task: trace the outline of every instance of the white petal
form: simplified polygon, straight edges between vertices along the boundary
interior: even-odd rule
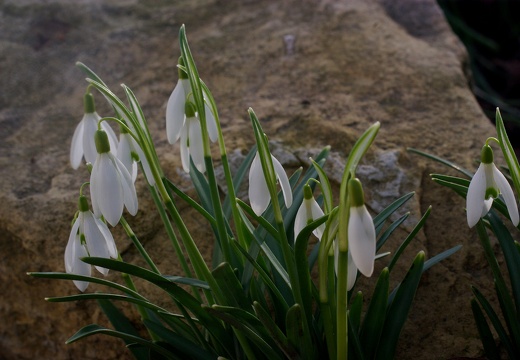
[[[218,133],[217,129],[216,120],[214,115],[207,103],[205,101],[205,108],[206,124],[209,137],[212,142],[216,141],[218,137]]]
[[[189,130],[189,152],[192,159],[196,167],[200,172],[204,173],[206,169],[205,167],[204,156],[203,142],[200,121],[198,118],[194,117],[186,121],[190,121]]]
[[[90,256],[95,257],[109,258],[110,254],[105,238],[103,234],[100,230],[96,221],[92,214],[88,211],[80,214],[83,218],[83,232]],[[108,273],[108,269],[96,266],[96,269],[105,275]]]
[[[123,191],[123,201],[129,213],[134,216],[138,210],[138,201],[135,186],[132,180],[130,173],[126,169],[122,163],[115,157],[111,156],[111,159],[119,174],[119,178]]]
[[[288,209],[292,204],[292,192],[290,184],[286,173],[279,161],[275,157],[271,155],[275,172],[278,180],[279,180],[281,186],[285,204]]]
[[[137,153],[140,161],[142,165],[146,180],[150,186],[154,186],[155,184],[155,179],[147,159],[143,151],[139,145],[132,138],[134,149]]]
[[[294,238],[296,239],[299,234],[302,230],[307,224],[307,214],[306,207],[304,203],[305,199],[300,206],[298,210],[295,218],[294,227]]]
[[[353,259],[350,250],[348,253],[348,264],[347,285],[347,291],[351,290],[355,284],[357,277],[357,270],[358,270]]]
[[[84,155],[86,162],[94,163],[96,159],[98,153],[95,144],[95,133],[97,130],[97,125],[100,118],[97,113],[86,113],[83,118],[83,149]]]
[[[110,257],[115,259],[118,258],[118,253],[116,245],[113,237],[107,225],[100,219],[94,218],[94,220],[97,226],[100,231],[106,242]]]
[[[519,214],[517,205],[515,197],[512,189],[509,183],[503,174],[498,170],[493,163],[493,171],[494,179],[503,196],[505,202],[513,225],[517,226],[519,222]]]
[[[181,133],[180,149],[181,161],[183,169],[186,173],[189,173],[190,161],[189,162],[190,156],[190,155],[188,147],[188,134],[190,122],[187,121],[183,127]]]
[[[96,199],[95,201],[101,213],[112,226],[116,226],[122,214],[124,201],[123,195],[123,191],[119,174],[110,157],[111,153],[103,153],[97,159],[92,171],[91,178],[91,184],[92,198]]]
[[[94,178],[94,173],[98,174],[99,170],[99,166],[100,158],[101,154],[98,154],[98,157],[97,157],[92,169],[90,180],[90,184],[91,202],[94,214],[98,218],[102,216],[102,214],[97,201],[97,197],[95,195],[98,191],[99,186],[96,181],[92,182]]]
[[[264,212],[268,205],[270,201],[270,197],[269,192],[262,168],[260,159],[258,153],[257,153],[254,158],[251,165],[249,175],[249,198],[251,206],[256,215],[260,215]]]
[[[70,162],[73,169],[78,169],[81,163],[83,156],[83,120],[77,126],[74,132],[71,144],[70,157]]]
[[[118,144],[117,137],[114,131],[110,125],[105,121],[101,122],[101,127],[107,134],[110,146],[110,149],[113,154],[117,153]]]
[[[78,233],[79,225],[79,218],[76,218],[72,227],[68,242],[65,251],[64,257],[65,269],[67,273],[72,273],[73,265],[75,260],[73,251],[74,241],[80,241]]]
[[[185,106],[186,98],[184,90],[182,84],[181,80],[179,80],[170,97],[167,104],[166,113],[166,128],[168,141],[172,144],[178,140],[185,121],[184,115],[185,111]]]
[[[315,220],[325,215],[324,214],[324,213],[314,198],[310,198],[311,203],[312,219]],[[325,230],[325,224],[321,224],[320,226],[313,231],[313,233],[317,238],[321,240],[322,235]]]
[[[127,133],[120,134],[120,140],[119,145],[117,149],[117,157],[123,164],[127,170],[131,175],[133,183],[135,182],[137,175],[137,167],[135,162],[132,157],[133,146],[132,141],[131,135]]]
[[[351,207],[348,225],[348,232],[349,250],[356,266],[363,275],[370,277],[373,271],[376,247],[375,230],[372,219],[365,206],[361,206],[359,207]]]
[[[474,226],[478,221],[482,215],[485,204],[484,204],[486,188],[486,177],[484,164],[481,163],[479,167],[473,177],[468,188],[468,191],[466,201],[467,221],[470,228]]]
[[[80,258],[87,257],[88,253],[85,247],[79,240],[73,243],[73,252],[75,259],[71,273],[79,275],[87,276],[91,276],[91,266],[88,264],[80,260]],[[73,280],[74,285],[82,292],[84,292],[90,283],[86,281]]]

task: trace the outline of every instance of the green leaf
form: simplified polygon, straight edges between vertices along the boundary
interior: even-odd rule
[[[434,265],[447,258],[462,248],[462,245],[456,245],[456,246],[436,255],[425,262],[423,268],[423,273]]]
[[[278,353],[272,345],[277,345],[271,342],[272,340],[260,321],[255,316],[248,312],[239,308],[230,307],[224,306],[214,305],[211,307],[205,307],[208,313],[222,320],[235,328],[240,333],[244,335],[257,346],[265,357],[271,359],[283,359],[280,353]]]
[[[373,292],[372,298],[369,304],[361,329],[359,337],[361,343],[361,347],[366,358],[371,359],[373,358],[382,334],[383,328],[385,322],[389,291],[389,268],[384,268],[379,277]]]
[[[295,348],[289,343],[289,341],[285,335],[273,320],[271,316],[257,301],[253,303],[254,310],[258,318],[262,324],[269,333],[272,338],[287,357],[289,359],[293,359],[297,358],[297,352]]]
[[[139,333],[134,327],[129,320],[110,300],[102,299],[97,300],[99,306],[108,318],[115,330],[124,333],[134,336],[139,337]],[[133,348],[129,348],[133,355],[137,360],[144,360],[148,359],[148,350],[141,348]],[[130,345],[128,341],[124,340],[126,345]]]
[[[408,212],[402,216],[391,224],[379,238],[378,238],[376,246],[376,251],[378,251],[385,243],[393,232],[408,218],[410,213]]]
[[[348,310],[348,316],[349,320],[352,324],[352,326],[353,330],[357,333],[359,332],[361,321],[361,317],[363,302],[363,295],[361,291],[358,291],[354,297]]]
[[[431,154],[426,153],[414,148],[407,148],[408,151],[414,153],[418,154],[426,158],[431,159],[442,164],[447,166],[465,175],[470,178],[474,177],[473,176],[473,173],[461,167],[460,166],[449,161]]]
[[[379,231],[388,217],[389,217],[398,209],[402,206],[415,195],[415,192],[411,192],[399,198],[393,202],[373,218],[374,226],[379,233]]]
[[[198,344],[192,342],[159,324],[145,319],[144,322],[145,326],[151,330],[152,332],[160,337],[172,347],[174,348],[177,356],[188,359],[214,360],[218,355],[205,350]]]
[[[303,334],[303,321],[302,316],[303,316],[301,308],[299,304],[294,304],[288,311],[286,315],[286,333],[290,344],[296,348],[301,356],[308,355],[305,357],[310,357],[311,354],[302,354],[302,350],[306,348],[305,344],[305,340]]]
[[[472,286],[472,291],[476,299],[479,303],[482,308],[485,312],[499,337],[503,345],[506,349],[511,359],[517,358],[513,345],[509,337],[498,316],[495,311],[491,305],[478,289]]]
[[[388,267],[390,272],[397,262],[399,258],[411,241],[423,227],[427,219],[431,212],[432,207],[430,205],[427,210],[411,232],[401,244],[395,253]]]
[[[490,360],[500,360],[500,354],[492,333],[481,309],[478,303],[475,299],[471,299],[471,306],[474,317],[479,334],[481,340],[483,345],[485,356]]]
[[[325,172],[321,166],[315,161],[311,159],[312,164],[318,174],[324,199],[324,203],[325,213],[331,213],[333,206],[332,196],[332,192],[330,182]]]
[[[394,357],[395,352],[400,333],[408,316],[422,273],[425,257],[424,252],[420,251],[417,255],[411,267],[398,288],[393,301],[389,304],[385,321],[382,332],[385,336],[381,337],[377,350],[376,359],[388,359]]]
[[[222,263],[212,271],[213,276],[221,289],[225,298],[225,305],[237,307],[245,310],[249,308],[252,312],[252,305],[245,295],[244,290],[229,263]]]
[[[256,153],[257,149],[256,145],[251,148],[249,152],[242,162],[240,166],[237,170],[233,178],[233,184],[234,188],[238,191],[242,184],[244,179],[250,168],[252,162]],[[230,199],[227,193],[223,203],[223,210],[226,217],[229,221],[231,214],[231,207],[230,202],[231,200],[235,201],[235,199]]]
[[[501,115],[499,110],[497,107],[496,112],[496,126],[497,134],[503,154],[508,165],[509,171],[515,187],[517,194],[520,194],[520,166],[513,147],[512,146],[507,135]]]
[[[495,213],[491,212],[488,215],[491,227],[497,238],[505,258],[510,280],[514,300],[517,314],[520,313],[520,255],[516,249],[513,237],[502,221],[498,217]]]
[[[67,344],[69,344],[84,338],[90,336],[98,334],[103,334],[122,339],[130,343],[136,343],[141,345],[152,350],[169,359],[176,359],[175,355],[166,349],[162,347],[140,337],[131,335],[126,333],[105,328],[100,326],[96,324],[91,324],[84,327],[66,341]]]

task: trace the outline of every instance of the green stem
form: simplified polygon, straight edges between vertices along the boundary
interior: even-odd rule
[[[337,349],[337,359],[348,359],[348,349],[347,306],[347,282],[348,260],[348,252],[339,250],[338,257],[337,292],[337,298],[336,319],[337,325],[336,329],[337,335],[336,343]]]
[[[123,227],[128,236],[136,247],[139,252],[143,258],[148,264],[154,273],[160,274],[160,272],[151,258],[146,251],[126,220],[123,216],[120,219],[120,223]]]

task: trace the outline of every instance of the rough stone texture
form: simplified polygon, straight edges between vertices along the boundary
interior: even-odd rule
[[[465,247],[450,259],[431,269],[424,277],[398,349],[398,359],[445,359],[458,356],[480,356],[480,345],[469,308],[470,284],[491,289],[490,274],[474,233],[466,227],[462,200],[431,182],[427,174],[446,170],[405,151],[410,146],[443,156],[471,169],[484,139],[494,133],[468,89],[461,67],[461,49],[433,0],[402,0],[210,1],[119,0],[115,1],[69,1],[0,0],[0,86],[3,90],[0,99],[0,226],[1,242],[0,283],[2,289],[0,337],[0,359],[72,359],[122,359],[131,357],[119,341],[100,336],[67,346],[63,342],[80,327],[92,322],[107,323],[94,303],[48,304],[43,297],[77,293],[71,283],[34,279],[24,275],[28,271],[63,271],[63,254],[80,185],[89,178],[85,170],[72,171],[67,160],[72,132],[82,115],[83,74],[73,66],[80,59],[100,75],[121,96],[118,84],[123,82],[134,90],[148,119],[166,173],[186,190],[190,186],[181,170],[177,146],[166,144],[164,117],[166,101],[177,79],[175,67],[178,54],[177,30],[183,22],[187,27],[188,37],[201,74],[217,101],[228,148],[248,150],[253,140],[246,109],[253,106],[267,134],[304,163],[311,152],[329,143],[333,150],[329,167],[333,181],[340,181],[342,162],[356,138],[373,122],[381,121],[381,132],[360,171],[372,209],[379,210],[399,194],[417,191],[410,209],[415,220],[432,204],[433,210],[425,228],[406,255],[407,262],[422,248],[429,257],[460,243]],[[174,273],[178,266],[155,214],[143,180],[139,178],[140,212],[131,222],[163,272]],[[126,261],[140,263],[134,250],[117,227],[118,247]],[[197,216],[190,225],[197,239],[212,238]],[[201,251],[210,257],[211,243],[200,240]],[[109,114],[109,108],[97,96],[99,113]],[[286,50],[287,36],[292,34],[293,48]],[[394,237],[386,250],[394,249],[400,238]],[[89,291],[101,289],[91,284]]]

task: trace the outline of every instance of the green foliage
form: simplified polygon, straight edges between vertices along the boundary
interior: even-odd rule
[[[192,161],[189,173],[198,198],[190,197],[162,173],[142,109],[130,88],[123,86],[129,106],[116,96],[97,75],[83,64],[78,64],[89,76],[89,86],[98,90],[112,105],[118,119],[126,126],[142,149],[151,167],[155,181],[150,191],[185,274],[165,275],[160,272],[123,217],[121,224],[147,264],[147,269],[118,260],[95,257],[81,258],[83,262],[121,274],[127,286],[93,277],[60,273],[33,273],[29,275],[41,278],[88,281],[107,287],[109,291],[50,298],[50,302],[96,300],[113,326],[114,331],[94,324],[85,327],[70,338],[69,343],[98,333],[121,338],[136,358],[193,359],[214,359],[218,357],[229,359],[309,359],[324,358],[387,359],[394,356],[401,331],[408,316],[422,273],[428,268],[454,253],[461,247],[452,248],[426,261],[423,251],[418,253],[404,277],[394,289],[390,289],[392,270],[424,224],[429,214],[428,210],[395,252],[379,276],[368,304],[364,303],[364,294],[354,288],[347,292],[347,271],[335,271],[335,261],[339,262],[339,269],[347,270],[348,236],[350,204],[347,182],[354,178],[357,166],[376,138],[380,125],[374,123],[355,143],[348,157],[340,190],[339,205],[333,205],[333,190],[323,168],[330,150],[328,146],[315,156],[308,170],[298,169],[288,180],[293,201],[289,207],[277,185],[282,182],[269,148],[269,142],[255,113],[249,110],[256,143],[233,176],[230,171],[227,154],[213,97],[200,78],[182,26],[180,33],[182,64],[178,66],[187,73],[195,105],[201,124],[206,172],[200,172]],[[211,269],[205,262],[178,210],[178,202],[184,202],[206,221],[214,234],[214,254]],[[257,214],[250,205],[236,197],[256,155],[259,159],[271,203],[262,214]],[[409,216],[397,213],[415,194],[410,193],[396,200],[373,218],[378,252]],[[318,201],[323,203],[323,217],[309,219],[301,232],[294,234],[294,225],[300,205],[305,202],[303,191],[306,184],[319,191]],[[220,184],[215,176],[206,123],[211,115],[216,118],[220,159],[224,170],[225,184]],[[134,278],[149,283],[162,290],[167,301],[161,306],[154,304],[135,287]],[[136,306],[147,334],[137,330],[117,306],[120,301]],[[320,242],[311,235],[324,227]],[[445,182],[465,186],[456,180],[444,178]]]

